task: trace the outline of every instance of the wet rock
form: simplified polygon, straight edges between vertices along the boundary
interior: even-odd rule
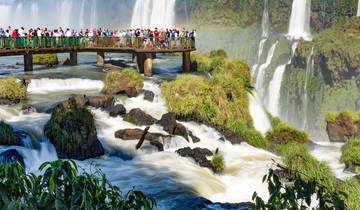
[[[17,161],[24,167],[25,167],[25,165],[24,160],[22,156],[17,150],[13,149],[10,149],[5,151],[1,153],[0,154],[0,163],[3,164],[8,164],[13,163]]]
[[[131,98],[133,97],[137,97],[139,94],[137,90],[135,89],[137,88],[132,87],[130,87],[126,89],[125,92],[126,95]]]
[[[88,105],[97,108],[102,108],[104,109],[109,107],[113,105],[114,101],[114,97],[112,96],[90,96],[92,97],[87,97],[89,101]]]
[[[121,104],[116,104],[116,105],[109,107],[108,112],[109,110],[109,115],[112,117],[117,117],[117,116],[126,114],[126,108]]]
[[[100,156],[104,154],[104,150],[100,142],[97,137],[97,133],[92,113],[83,106],[77,104],[75,99],[73,98],[68,101],[68,107],[59,106],[53,109],[51,117],[45,126],[44,131],[45,135],[55,147],[59,158],[83,160]]]
[[[189,135],[191,138],[193,142],[193,143],[197,143],[201,141],[200,140],[197,136],[193,135],[194,134],[190,131],[189,130]]]
[[[144,90],[144,98],[142,99],[149,101],[149,102],[153,102],[154,100],[155,94],[153,92],[148,90]]]
[[[26,115],[29,114],[38,112],[37,111],[37,110],[34,106],[30,105],[23,105],[22,109],[22,113]]]
[[[4,99],[0,99],[0,105],[14,105],[20,103],[20,100],[12,100]]]
[[[151,116],[152,115],[147,114],[140,109],[136,108],[138,109],[132,109],[129,113],[124,116],[124,120],[128,122],[132,123],[138,126],[153,125],[156,121],[156,119]]]
[[[0,145],[13,146],[11,145],[21,146],[21,140],[16,134],[15,130],[9,125],[3,122],[0,122]]]
[[[345,142],[351,138],[356,137],[360,137],[360,122],[356,122],[352,120],[350,116],[344,115],[340,115],[333,121],[328,121],[327,124],[327,128],[326,126],[327,133],[331,142]]]
[[[170,113],[164,114],[160,120],[157,123],[163,126],[163,129],[167,132],[172,135],[178,135],[183,137],[188,141],[189,141],[188,137],[188,133],[186,127],[181,124],[176,122],[176,114],[171,112]]]
[[[139,129],[123,129],[115,132],[115,137],[126,141],[129,140],[139,140],[142,136],[144,132],[143,130]],[[170,138],[170,136],[165,135],[157,133],[152,133],[148,132],[145,136],[145,140],[150,141],[150,144],[157,147],[159,151],[163,151],[163,145],[160,141],[163,139]]]
[[[208,168],[214,171],[213,167],[212,167],[211,163],[207,158],[207,156],[212,156],[213,154],[211,151],[205,148],[196,148],[192,149],[189,147],[185,147],[187,148],[183,148],[176,151],[180,156],[185,157],[189,157],[191,158],[198,164],[202,167]]]

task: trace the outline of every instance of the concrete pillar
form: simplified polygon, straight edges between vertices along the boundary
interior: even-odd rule
[[[103,52],[97,52],[97,65],[104,65],[105,61],[105,53]]]
[[[153,73],[152,74],[153,60],[153,54],[151,53],[146,53],[145,55],[144,70],[144,75],[148,77],[152,77]]]
[[[77,57],[77,52],[73,51],[74,52],[70,52],[70,64],[73,65],[77,65],[78,64]]]
[[[137,53],[136,57],[135,55],[137,67],[138,72],[142,74],[143,72],[144,74],[144,66],[146,58],[145,53]]]
[[[33,71],[33,57],[32,53],[28,53],[24,55],[24,71]]]
[[[191,68],[191,62],[190,55],[190,51],[186,52],[183,52],[183,64],[182,69],[183,67],[183,72],[190,72]]]

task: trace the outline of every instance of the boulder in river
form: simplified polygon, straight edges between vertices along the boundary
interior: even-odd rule
[[[102,108],[104,109],[109,107],[113,105],[114,101],[114,97],[112,96],[88,96],[89,104],[87,105],[97,108]]]
[[[141,75],[134,69],[132,69],[128,68],[120,71],[116,70],[111,71],[107,73],[104,83],[103,93],[111,95],[121,94],[125,94],[129,96],[130,97],[134,97],[138,95],[142,90],[144,84],[143,83],[143,79]]]
[[[344,112],[332,117],[328,116],[327,117],[327,128],[326,126],[327,133],[331,142],[345,142],[354,137],[360,137],[360,121],[356,120],[353,119],[350,113]]]
[[[16,134],[15,130],[9,125],[3,122],[0,122],[0,145],[13,146],[11,145],[21,146],[21,140]]]
[[[172,135],[178,135],[183,137],[188,141],[189,141],[187,129],[181,124],[176,122],[176,114],[172,112],[169,112],[171,113],[164,114],[160,120],[157,123],[163,126],[163,129],[167,132]]]
[[[153,125],[157,120],[150,115],[145,113],[145,112],[138,108],[130,110],[130,112],[124,116],[124,120],[138,126],[145,126]]]
[[[127,140],[137,140],[141,139],[142,135],[143,135],[144,131],[140,129],[123,129],[115,132],[115,137],[126,141]],[[145,140],[149,141],[151,145],[155,146],[157,147],[159,151],[163,151],[163,145],[160,141],[163,139],[170,138],[170,136],[157,133],[153,133],[147,132],[145,136]]]
[[[26,115],[27,114],[36,113],[37,111],[36,107],[35,107],[31,105],[23,105],[22,108],[22,113]]]
[[[142,99],[149,101],[149,102],[153,102],[154,100],[155,94],[153,92],[148,90],[144,90],[144,98]]]
[[[52,110],[51,118],[45,126],[44,132],[46,136],[55,147],[59,158],[66,158],[79,160],[83,160],[100,156],[104,154],[104,150],[100,142],[97,137],[97,133],[92,113],[83,106],[76,103],[75,99],[69,99],[67,107],[60,106],[56,107]]]
[[[13,149],[10,149],[5,151],[1,153],[0,154],[0,163],[3,164],[9,164],[18,161],[24,168],[25,166],[24,160],[22,156],[17,150]]]
[[[112,117],[117,117],[117,116],[126,114],[126,108],[121,104],[117,104],[115,105],[114,105],[108,108],[109,112],[109,115]]]
[[[196,136],[190,131],[189,130],[189,135],[192,139],[193,143],[196,143],[200,142],[200,139]]]
[[[176,151],[180,156],[185,157],[189,157],[191,158],[198,164],[202,167],[208,168],[214,171],[214,169],[210,161],[210,160],[207,159],[207,156],[212,156],[213,154],[211,151],[205,148],[197,148],[191,149],[190,147],[186,147]]]

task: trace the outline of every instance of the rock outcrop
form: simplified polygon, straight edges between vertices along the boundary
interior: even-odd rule
[[[13,149],[10,149],[5,151],[1,153],[0,154],[0,163],[3,164],[9,164],[18,161],[24,168],[25,166],[24,160],[22,156],[17,150]]]
[[[109,113],[109,115],[112,117],[116,117],[120,115],[125,115],[126,113],[126,108],[121,104],[117,104],[113,106],[112,105],[109,109],[108,107]]]
[[[327,133],[331,142],[345,142],[351,138],[356,137],[360,137],[360,121],[354,121],[350,116],[342,114],[339,114],[335,119],[327,121],[327,128],[326,126]]]
[[[203,167],[208,168],[214,171],[214,169],[210,161],[210,160],[207,159],[208,156],[212,156],[213,154],[210,150],[203,148],[196,148],[192,149],[189,147],[185,147],[187,148],[183,148],[176,151],[180,156],[185,157],[189,157],[193,159],[199,166]]]
[[[139,95],[142,90],[143,86],[143,79],[139,73],[134,69],[125,69],[121,71],[111,71],[107,73],[104,83],[103,93],[110,95],[122,94],[126,94],[129,97],[135,97]]]
[[[124,116],[124,120],[131,123],[136,125],[139,126],[145,126],[153,125],[157,120],[150,115],[145,113],[145,112],[140,109],[136,108],[138,109],[134,109],[130,110],[130,112]]]
[[[188,141],[189,141],[187,129],[181,124],[176,122],[176,114],[171,112],[170,113],[164,114],[160,120],[156,123],[162,125],[164,130],[170,134],[173,135],[178,135],[183,137]]]
[[[144,90],[144,100],[146,100],[150,102],[153,102],[154,100],[155,95],[152,91],[146,90]]]
[[[79,160],[83,160],[100,156],[104,154],[104,150],[98,138],[93,116],[84,106],[77,104],[75,99],[73,98],[67,102],[67,106],[58,106],[53,109],[52,112],[51,118],[45,126],[44,132],[46,136],[55,147],[59,158],[66,158]]]
[[[21,140],[17,135],[14,129],[9,125],[3,122],[0,122],[0,145],[13,146],[13,145],[17,146],[21,146]]]

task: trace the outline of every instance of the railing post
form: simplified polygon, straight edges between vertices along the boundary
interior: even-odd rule
[[[24,57],[24,71],[33,71],[33,57],[32,53],[29,52],[25,54]]]
[[[71,51],[70,54],[70,64],[73,65],[77,65],[78,64],[77,57],[77,52],[75,51]]]

